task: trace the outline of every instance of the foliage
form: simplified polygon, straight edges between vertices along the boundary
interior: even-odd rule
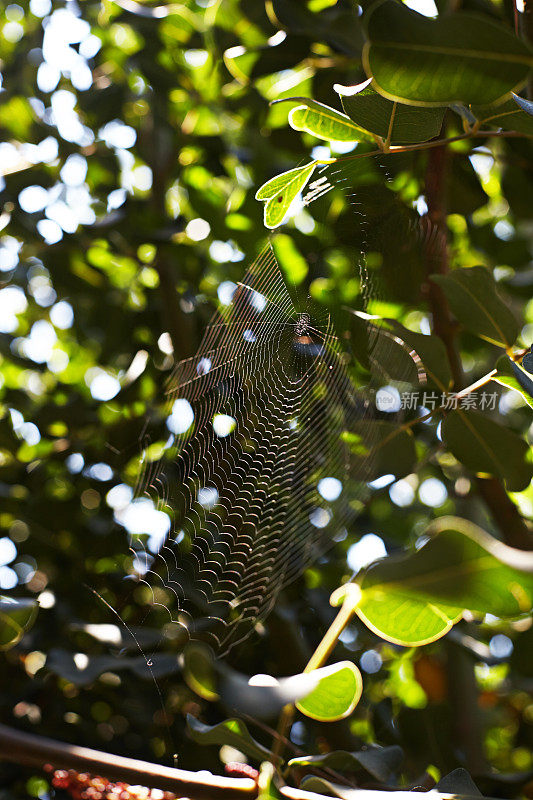
[[[515,31],[511,5],[469,0],[450,11],[438,0],[438,20],[429,19],[392,0],[357,8],[348,0],[194,2],[157,6],[132,0],[87,0],[78,7],[34,0],[2,10],[1,200],[0,477],[2,497],[0,553],[1,637],[2,718],[6,723],[76,743],[167,763],[177,751],[181,767],[214,770],[241,753],[256,763],[271,757],[272,738],[260,721],[260,703],[296,702],[303,713],[286,729],[298,758],[277,754],[276,764],[298,782],[306,771],[327,770],[301,782],[301,787],[350,797],[345,785],[406,787],[427,770],[434,776],[466,765],[485,794],[517,797],[530,776],[533,735],[530,699],[531,575],[508,547],[528,547],[533,516],[531,436],[533,305],[531,301],[531,101],[522,95],[532,64],[531,46]],[[367,428],[346,432],[355,459],[377,445],[376,479],[344,538],[281,595],[272,613],[223,665],[180,655],[163,590],[146,591],[125,532],[140,508],[132,499],[144,441],[150,439],[144,466],[148,473],[165,430],[164,387],[175,361],[194,354],[223,282],[236,282],[267,240],[260,204],[285,278],[334,315],[344,305],[355,311],[341,333],[360,358],[356,369],[364,375],[370,354],[357,351],[361,326],[390,332],[379,358],[384,370],[402,372],[405,352],[417,351],[417,366],[405,387],[420,390],[419,371],[427,379],[424,420],[411,408],[402,428],[382,419],[370,438]],[[344,619],[331,633],[335,665],[323,680],[350,677],[323,692],[304,669],[333,619],[329,599],[336,588]],[[47,783],[36,770],[2,765],[0,775],[14,796],[43,796]],[[245,721],[232,716],[246,676],[267,673],[278,685],[253,696]],[[352,255],[361,250],[380,287],[380,299],[367,309]],[[336,188],[307,207],[298,202],[306,186],[317,197],[325,175]],[[495,406],[479,408],[479,399],[495,391]],[[327,727],[318,720],[344,717]]]

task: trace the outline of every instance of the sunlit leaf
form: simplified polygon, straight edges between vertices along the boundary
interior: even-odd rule
[[[307,716],[320,721],[332,721],[342,719],[350,715],[359,701],[362,691],[362,679],[360,671],[352,662],[345,661],[311,672],[320,678],[315,689],[303,699],[296,703],[296,707]]]
[[[295,130],[307,132],[319,138],[331,141],[355,142],[360,141],[374,141],[373,137],[363,128],[355,124],[349,117],[330,107],[311,99],[302,97],[284,98],[273,103],[290,101],[301,103],[289,111],[289,124]]]
[[[381,637],[393,642],[406,645],[422,645],[442,637],[461,617],[465,609],[483,614],[488,612],[501,617],[511,617],[530,612],[533,602],[533,556],[506,546],[472,523],[455,517],[443,517],[431,524],[427,532],[430,538],[420,549],[385,558],[369,566],[358,580],[363,595],[355,611],[366,625]]]
[[[264,213],[264,220],[266,228],[274,228],[281,224],[292,202],[304,187],[313,173],[318,162],[313,161],[305,166],[294,169],[278,175],[261,186],[255,196],[257,200],[266,201]]]

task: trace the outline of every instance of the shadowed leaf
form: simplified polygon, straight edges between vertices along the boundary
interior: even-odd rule
[[[432,275],[431,279],[443,289],[454,314],[466,329],[486,340],[501,347],[508,348],[515,342],[519,330],[516,320],[509,309],[498,295],[496,283],[488,269],[481,266],[456,269],[447,275]]]
[[[502,478],[510,491],[523,491],[529,485],[533,472],[533,465],[526,460],[529,452],[529,445],[524,439],[509,429],[486,417],[483,413],[472,410],[457,409],[448,413],[442,424],[442,433],[444,442],[456,458],[469,469],[477,473],[492,475]]]
[[[228,745],[239,750],[257,761],[269,760],[271,756],[270,751],[254,739],[249,732],[247,726],[238,719],[229,719],[213,726],[205,725],[188,713],[186,720],[190,736],[197,743],[203,745]]]
[[[377,89],[389,98],[419,105],[441,105],[453,103],[478,104],[493,103],[524,82],[533,63],[533,55],[529,47],[509,30],[485,17],[463,12],[451,13],[438,20],[429,19],[392,0],[386,0],[372,9],[367,24],[369,42],[365,47],[363,57],[367,74],[373,77]]]
[[[393,778],[402,762],[404,756],[402,748],[396,745],[385,747],[380,747],[376,745],[370,745],[357,752],[338,751],[312,756],[300,756],[290,760],[287,766],[300,767],[306,766],[319,767],[326,767],[339,772],[358,772],[362,768],[380,782],[388,782]]]
[[[438,135],[441,129],[445,108],[418,108],[394,102],[379,94],[371,85],[370,79],[356,86],[344,86],[337,84],[333,87],[341,97],[343,108],[354,123],[385,139],[391,131],[391,144],[406,144],[426,141]]]

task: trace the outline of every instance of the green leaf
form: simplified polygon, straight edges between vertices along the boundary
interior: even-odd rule
[[[448,413],[442,422],[442,434],[445,444],[456,458],[466,467],[476,473],[497,476],[504,480],[509,491],[522,491],[528,487],[533,473],[533,465],[526,460],[530,450],[528,443],[514,432],[488,418],[478,411],[458,409]]]
[[[218,678],[214,658],[211,650],[201,643],[191,643],[184,649],[183,658],[183,677],[189,688],[201,697],[211,702],[219,700],[218,687]]]
[[[354,123],[385,139],[391,130],[391,144],[406,144],[426,141],[438,135],[441,129],[446,108],[415,108],[411,106],[394,102],[381,95],[370,85],[372,78],[356,86],[344,86],[337,84],[333,87],[341,97],[343,108]]]
[[[192,739],[200,745],[229,745],[239,750],[254,759],[259,761],[268,760],[273,756],[269,750],[254,739],[249,732],[247,726],[238,719],[229,719],[213,726],[205,725],[188,713],[186,719],[189,732]]]
[[[370,745],[358,752],[336,751],[314,756],[306,755],[291,759],[288,763],[288,767],[325,767],[340,772],[358,772],[362,768],[379,781],[385,783],[393,778],[403,760],[404,755],[402,748],[396,745],[385,747]]]
[[[362,691],[362,679],[360,671],[352,662],[346,661],[313,671],[310,675],[320,676],[318,684],[306,697],[296,703],[296,707],[305,715],[319,721],[332,721],[342,719],[350,715],[359,701]]]
[[[519,392],[526,402],[533,408],[533,382],[528,373],[518,364],[514,362],[507,356],[503,356],[496,362],[497,372],[492,378],[493,381]]]
[[[411,430],[403,428],[396,423],[380,420],[364,419],[354,425],[350,431],[343,434],[343,440],[347,442],[352,454],[352,474],[362,480],[372,481],[385,474],[393,474],[397,479],[412,473],[416,460],[415,441]]]
[[[380,320],[392,329],[393,337],[389,331],[375,327],[375,338],[377,345],[382,338],[381,347],[366,353],[366,358],[372,362],[375,372],[381,360],[385,365],[390,360],[390,377],[419,385],[419,377],[418,360],[426,378],[444,392],[450,387],[452,380],[451,371],[445,347],[439,337],[411,331],[395,319],[386,317],[370,316],[362,312],[352,311],[352,315],[358,320]],[[356,324],[351,329],[353,344],[362,340]],[[380,351],[388,354],[387,358],[381,358]]]
[[[484,106],[473,106],[472,110],[484,129],[493,129],[503,128],[507,130],[512,130],[526,134],[533,134],[533,117],[512,99],[498,105]]]
[[[456,269],[446,275],[432,275],[431,279],[442,287],[453,313],[466,329],[499,347],[510,348],[518,336],[519,327],[512,313],[500,298],[497,292],[496,282],[488,269],[482,266]]]
[[[233,669],[221,661],[215,659],[211,649],[202,643],[192,643],[186,647],[183,656],[183,676],[188,686],[201,697],[212,702],[220,700],[231,713],[246,714],[255,718],[275,718],[284,707],[306,697],[317,690],[324,677],[321,669],[277,679],[272,676],[263,674],[250,677]]]
[[[355,611],[364,623],[384,639],[407,646],[422,645],[442,637],[460,618],[465,608],[483,614],[489,612],[500,617],[514,617],[530,611],[533,601],[533,555],[506,546],[472,523],[455,517],[443,517],[431,524],[427,532],[430,538],[420,549],[382,559],[369,566],[358,580],[363,595]]]
[[[449,14],[436,20],[429,19],[392,0],[385,0],[372,8],[367,24],[368,41],[363,52],[363,59],[367,75],[373,77],[376,88],[388,98],[416,105],[443,105],[455,103],[474,104],[489,104],[495,102],[524,83],[533,64],[533,56],[530,47],[504,26],[484,16],[460,12]]]
[[[289,123],[292,128],[298,131],[304,131],[324,140],[349,142],[366,141],[374,141],[374,137],[361,127],[357,125],[347,116],[330,107],[311,99],[302,97],[284,98],[273,102],[272,105],[288,101],[301,103],[289,112]]]
[[[355,357],[363,367],[371,372],[374,379],[381,383],[394,381],[418,385],[418,369],[412,353],[412,348],[407,346],[395,335],[380,324],[383,320],[392,325],[394,321],[364,312],[349,309],[350,315],[350,334],[353,353]]]
[[[313,161],[303,167],[292,169],[273,178],[261,186],[254,197],[258,200],[266,201],[264,213],[264,223],[267,228],[273,229],[281,224],[291,204],[298,194],[305,186],[315,169],[317,162]]]
[[[451,370],[445,347],[441,339],[435,335],[428,335],[411,331],[396,320],[385,319],[393,329],[394,333],[410,347],[419,357],[425,373],[428,380],[444,391],[450,388],[452,381]]]
[[[16,645],[21,639],[23,635],[33,624],[37,615],[38,605],[36,601],[32,599],[14,599],[4,596],[0,596],[0,650],[6,650]]]

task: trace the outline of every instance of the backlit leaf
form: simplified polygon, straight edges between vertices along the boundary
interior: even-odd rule
[[[493,376],[492,380],[502,385],[519,392],[528,404],[533,408],[533,381],[527,372],[518,364],[514,362],[507,356],[502,356],[497,363],[497,373]]]
[[[488,612],[501,617],[514,617],[530,611],[533,603],[533,555],[506,546],[469,521],[453,517],[443,517],[431,524],[427,532],[430,538],[420,549],[388,557],[375,562],[366,569],[358,580],[363,595],[355,611],[364,623],[383,638],[403,645],[420,645],[436,640],[445,634],[461,616],[465,609],[483,614]]]
[[[304,187],[313,173],[318,162],[313,161],[303,167],[296,168],[276,176],[261,186],[255,196],[257,200],[266,201],[264,213],[264,222],[266,227],[272,229],[281,224],[292,202]]]
[[[320,676],[318,684],[315,689],[303,699],[296,703],[296,707],[305,715],[320,721],[332,721],[342,719],[350,715],[359,701],[362,691],[362,679],[360,671],[352,662],[344,661],[308,674]]]
[[[284,102],[289,101],[302,103],[289,111],[289,124],[295,130],[307,132],[319,138],[331,141],[355,142],[360,141],[373,141],[373,137],[362,127],[356,124],[347,116],[330,107],[311,99],[303,98],[288,98],[274,102]]]

